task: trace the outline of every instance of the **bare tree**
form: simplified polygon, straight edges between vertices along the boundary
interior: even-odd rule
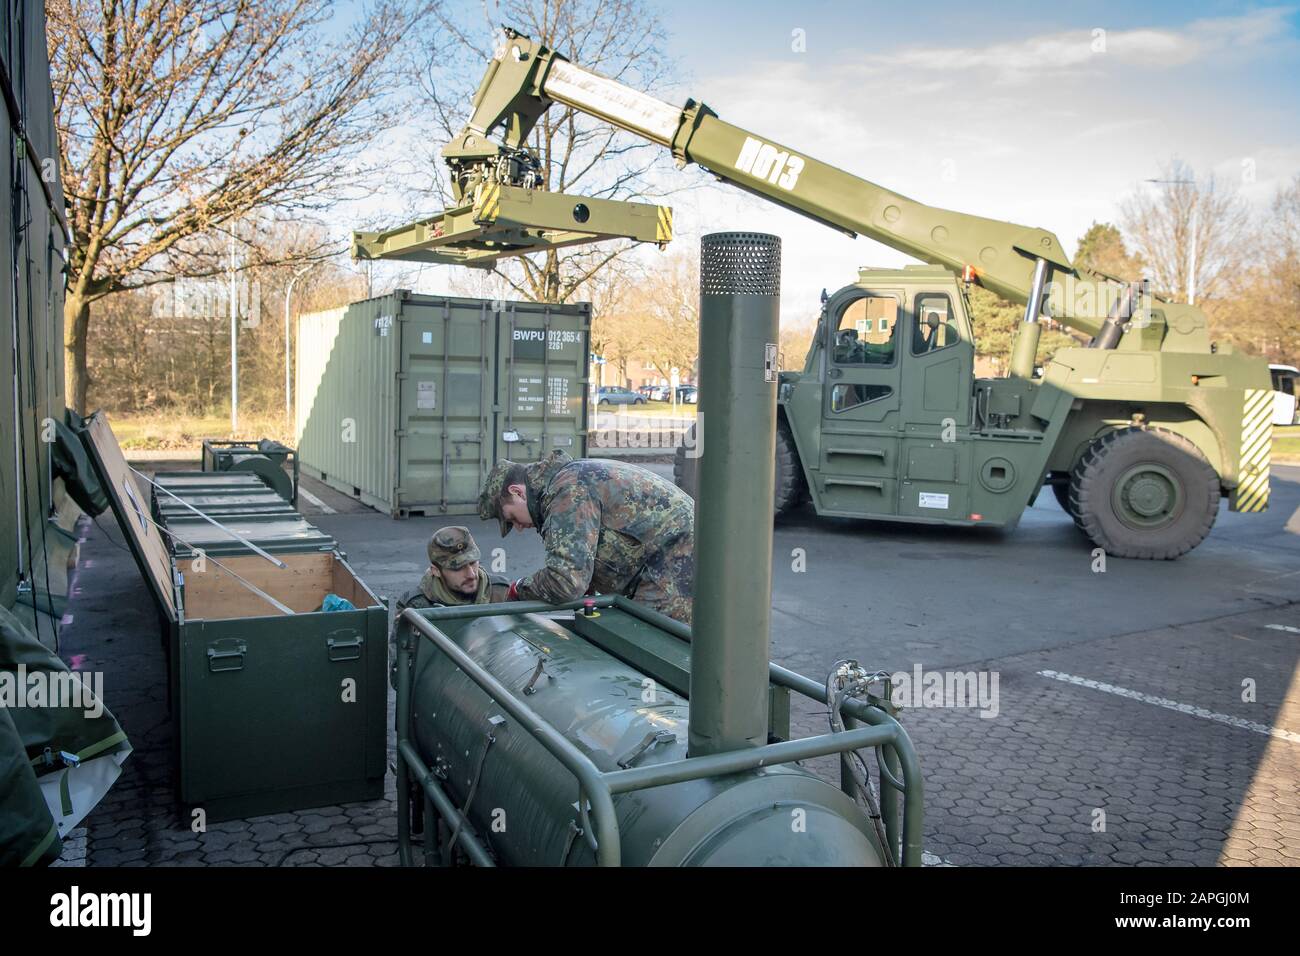
[[[1265,232],[1265,259],[1267,270],[1266,294],[1269,300],[1269,308],[1262,311],[1269,326],[1260,338],[1266,342],[1265,351],[1278,361],[1294,365],[1300,361],[1300,174],[1289,185],[1279,189],[1273,200],[1268,228]]]
[[[782,322],[779,331],[779,357],[782,370],[802,371],[817,328],[817,318],[813,316],[789,322]]]
[[[420,71],[432,137],[439,147],[459,134],[468,115],[473,94],[499,40],[499,23],[506,23],[585,67],[652,94],[669,83],[674,66],[664,51],[665,33],[651,6],[641,0],[507,0],[495,9],[495,21],[484,2],[483,17],[468,24],[453,15],[441,13],[444,41],[430,51]],[[611,199],[634,200],[663,196],[691,186],[691,178],[668,190],[655,181],[655,173],[671,167],[667,151],[574,110],[555,105],[542,117],[531,136],[530,147],[538,153],[549,190]],[[515,293],[535,301],[564,302],[633,246],[627,241],[569,248],[506,261],[495,268]],[[429,157],[438,177],[433,193],[442,207],[451,199],[441,159],[436,151]]]
[[[680,253],[657,263],[642,286],[638,297],[643,304],[646,316],[644,359],[659,371],[664,378],[671,379],[671,370],[676,367],[683,377],[692,377],[699,349],[699,252]]]
[[[1192,168],[1177,158],[1162,168],[1157,189],[1139,191],[1121,206],[1123,228],[1132,240],[1135,254],[1145,263],[1156,290],[1184,301],[1190,275],[1197,299],[1213,300],[1225,294],[1243,261],[1242,250],[1248,229],[1248,207],[1236,193],[1217,184],[1212,175],[1198,182]]]
[[[640,357],[645,344],[647,331],[646,316],[638,304],[641,290],[647,279],[647,270],[631,259],[616,259],[592,275],[579,289],[578,293],[592,304],[591,351],[609,366],[619,370],[618,384],[625,382],[629,360]]]
[[[185,275],[211,275],[226,267],[209,244],[197,241],[260,209],[318,211],[367,174],[366,164],[354,161],[377,131],[393,120],[394,108],[387,95],[402,77],[393,50],[419,33],[433,11],[429,0],[375,0],[349,29],[340,33],[329,0],[48,0],[48,35],[63,179],[72,233],[65,304],[65,338],[70,402],[84,411],[87,381],[86,345],[92,304],[106,296]],[[326,250],[296,250],[294,255],[321,254]]]
[[[1300,361],[1300,175],[1278,190],[1270,205],[1260,214],[1261,225],[1245,248],[1246,265],[1239,271],[1231,296],[1210,304],[1210,321],[1216,337],[1249,352],[1267,357],[1272,361],[1293,365]]]

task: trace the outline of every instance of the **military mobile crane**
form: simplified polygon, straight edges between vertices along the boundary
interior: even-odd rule
[[[1129,283],[1073,265],[1056,236],[1045,230],[927,206],[719,119],[703,102],[673,106],[586,69],[509,29],[473,100],[473,113],[464,131],[443,150],[458,207],[410,228],[353,236],[357,256],[484,264],[506,255],[615,235],[663,243],[671,236],[671,215],[660,207],[576,199],[544,190],[545,172],[527,148],[527,137],[553,102],[589,114],[670,150],[680,166],[693,162],[729,183],[847,234],[867,236],[927,263],[898,269],[862,269],[854,282],[824,298],[819,323],[801,373],[780,373],[774,506],[778,514],[810,499],[818,514],[910,522],[1013,527],[1047,484],[1082,532],[1114,557],[1175,558],[1200,544],[1213,525],[1223,496],[1233,511],[1262,512],[1269,499],[1270,385],[1266,364],[1211,343],[1204,313]],[[970,282],[1026,307],[1005,378],[974,377],[975,338],[967,292]],[[1061,348],[1040,371],[1035,367],[1042,320],[1049,318],[1091,337],[1086,347]],[[679,449],[676,480],[694,492],[696,461]]]

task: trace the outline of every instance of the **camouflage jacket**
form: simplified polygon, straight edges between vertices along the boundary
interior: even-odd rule
[[[648,560],[662,551],[693,540],[694,503],[689,496],[667,480],[643,468],[623,462],[600,459],[573,459],[561,451],[528,467],[528,506],[533,522],[542,535],[546,550],[545,567],[518,583],[519,597],[557,603],[572,601],[591,591],[631,595]]]
[[[396,609],[398,613],[409,607],[424,608],[492,603],[506,600],[508,584],[503,577],[488,574],[480,568],[478,589],[474,600],[451,592],[439,579],[434,577],[431,571],[426,571],[418,587],[409,591],[400,598]]]

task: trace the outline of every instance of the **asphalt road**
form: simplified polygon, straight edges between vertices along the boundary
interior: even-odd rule
[[[892,672],[973,673],[997,688],[996,707],[917,706],[901,716],[920,753],[926,788],[926,839],[932,862],[1077,864],[1300,863],[1300,682],[1295,677],[1300,648],[1300,468],[1275,468],[1271,507],[1265,515],[1236,515],[1223,508],[1211,535],[1195,551],[1172,563],[1108,559],[1099,571],[1090,547],[1047,493],[1011,533],[818,518],[809,509],[780,520],[775,531],[772,656],[780,664],[820,679],[840,657]],[[539,565],[544,554],[538,534],[507,536],[473,516],[391,521],[309,480],[305,486],[335,514],[306,505],[311,520],[337,537],[360,574],[381,594],[399,594],[416,583],[425,565],[424,544],[435,527],[455,523],[470,526],[490,567],[505,575],[522,576]],[[824,730],[825,714],[804,708],[795,722],[807,734]],[[647,466],[669,475],[672,466]]]

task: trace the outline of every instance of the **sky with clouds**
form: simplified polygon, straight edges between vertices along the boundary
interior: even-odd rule
[[[655,0],[679,68],[680,83],[662,94],[669,101],[703,100],[725,120],[923,202],[1052,230],[1070,251],[1091,222],[1117,219],[1119,203],[1151,177],[1174,156],[1263,208],[1277,187],[1300,174],[1300,7],[1248,6],[1213,2],[1046,4],[1005,0],[983,3],[881,3]],[[694,244],[702,233],[726,229],[771,231],[784,237],[783,320],[802,320],[815,312],[818,292],[852,282],[857,266],[906,263],[906,257],[864,238],[852,239],[723,185],[714,184],[672,196],[679,245]],[[450,276],[439,268],[424,271],[417,284],[426,291],[446,291]]]

